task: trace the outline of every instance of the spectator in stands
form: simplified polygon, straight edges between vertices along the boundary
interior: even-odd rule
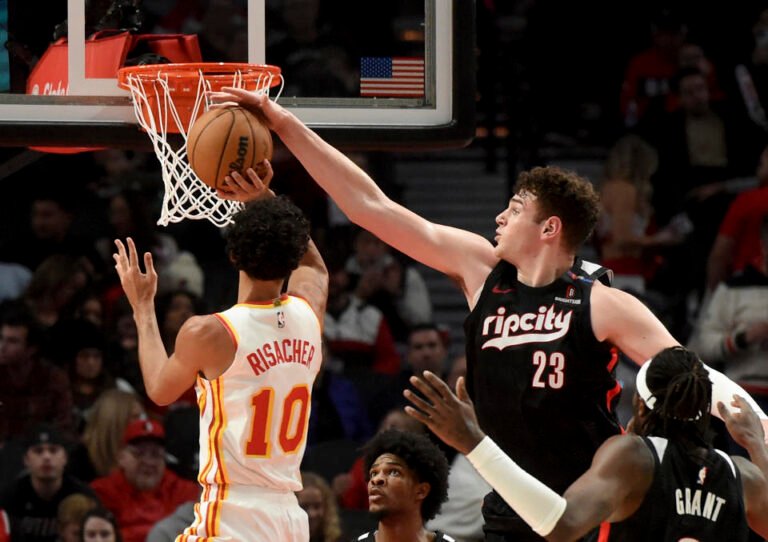
[[[67,461],[66,441],[63,435],[51,425],[39,424],[28,435],[24,463],[28,473],[17,479],[10,487],[5,489],[0,500],[0,507],[6,511],[10,518],[14,540],[56,542],[58,535],[58,507],[66,497],[78,493],[93,497],[93,491],[84,483],[65,473]]]
[[[45,259],[35,270],[31,280],[22,296],[24,300],[34,313],[37,319],[44,327],[49,328],[58,322],[72,316],[78,296],[88,285],[92,276],[92,269],[88,261],[80,257],[63,254],[55,254]]]
[[[362,455],[355,462],[347,473],[337,475],[332,482],[333,489],[339,500],[340,505],[344,508],[351,509],[364,510],[368,508],[367,484]],[[386,415],[379,426],[377,434],[392,429],[420,433],[425,433],[425,427],[419,423],[414,423],[414,420],[407,415],[402,408],[395,408]]]
[[[478,542],[484,539],[483,527],[484,521],[481,511],[485,496],[491,491],[491,487],[477,472],[464,455],[460,454],[437,438],[430,431],[429,435],[446,456],[449,463],[448,488],[448,496],[436,517],[427,522],[427,529],[450,533],[458,542]],[[460,355],[454,359],[445,381],[453,390],[459,377],[466,377],[466,356]]]
[[[82,522],[86,514],[91,510],[98,507],[98,502],[93,498],[81,493],[74,493],[63,499],[58,507],[57,519],[59,538],[58,542],[79,542],[81,538],[81,528]]]
[[[768,145],[762,152],[756,172],[758,187],[740,194],[731,204],[721,224],[716,238],[709,253],[707,265],[707,289],[712,292],[720,282],[728,278],[732,273],[741,271],[748,265],[760,267],[762,256],[760,249],[760,224],[763,218],[768,212]]]
[[[369,414],[374,424],[378,424],[390,410],[407,405],[402,393],[409,385],[409,380],[412,375],[421,373],[426,369],[444,377],[448,369],[448,337],[436,323],[426,323],[415,326],[410,330],[407,340],[406,364],[397,376],[389,382],[383,383],[379,380],[378,386],[367,395]]]
[[[768,106],[768,9],[763,9],[758,14],[751,30],[753,47],[745,59],[734,68],[734,76],[731,81],[732,85],[729,89],[731,97],[742,104],[745,112],[754,124],[768,131],[768,116],[765,111]]]
[[[303,489],[296,494],[300,506],[305,510],[308,515],[310,542],[339,542],[342,533],[336,499],[327,482],[320,476],[311,472],[301,472]]]
[[[83,519],[80,532],[81,534],[80,542],[123,542],[123,540],[115,516],[108,510],[101,508],[97,508],[88,512]]]
[[[153,526],[146,538],[146,542],[174,542],[177,538],[185,529],[191,525],[195,518],[195,514],[194,510],[196,503],[190,502],[181,503],[175,511],[158,522]]]
[[[641,131],[659,152],[660,164],[658,173],[654,178],[654,205],[660,226],[671,222],[672,217],[685,210],[695,227],[688,241],[689,251],[676,251],[682,260],[671,264],[687,268],[689,272],[683,285],[700,293],[704,291],[706,259],[717,232],[717,226],[724,216],[732,197],[726,190],[728,179],[752,174],[765,141],[765,136],[743,116],[732,110],[728,103],[712,104],[704,75],[696,69],[681,70],[674,81],[679,92],[681,108],[677,111],[648,119]]]
[[[52,341],[63,358],[63,364],[68,370],[74,405],[75,426],[79,434],[85,425],[88,412],[103,392],[118,387],[125,390],[131,390],[130,385],[124,380],[115,378],[108,369],[105,354],[106,343],[102,331],[87,320],[72,320],[59,327]]]
[[[150,530],[158,521],[172,513],[181,503],[198,500],[200,488],[197,484],[181,478],[166,468],[164,443],[165,437],[164,429],[158,422],[148,419],[139,419],[128,424],[123,437],[123,446],[118,455],[118,468],[108,476],[95,479],[91,485],[105,507],[115,515],[122,536],[125,542],[143,542]]]
[[[327,341],[323,340],[323,362],[314,381],[311,399],[312,403],[307,436],[308,447],[320,442],[342,439],[361,442],[367,440],[373,434],[373,427],[367,412],[367,408],[354,382],[340,373],[327,346]]]
[[[678,69],[680,49],[687,35],[687,26],[677,15],[669,10],[662,10],[655,14],[651,23],[651,46],[633,56],[627,66],[622,85],[620,101],[621,113],[628,128],[635,126],[651,107],[664,108],[667,96],[671,88],[671,81]]]
[[[369,511],[379,519],[376,531],[362,534],[357,541],[374,540],[381,542],[415,540],[454,541],[451,537],[439,532],[429,532],[424,524],[434,517],[447,497],[448,481],[448,464],[442,451],[424,435],[394,430],[378,433],[366,446],[364,458],[364,468],[368,482]]]
[[[30,217],[30,232],[16,237],[8,241],[2,249],[2,260],[18,263],[33,271],[48,257],[55,254],[62,254],[77,257],[87,256],[90,262],[94,255],[92,245],[88,240],[73,233],[72,226],[77,208],[76,191],[57,180],[59,186],[45,185],[37,187],[31,204]]]
[[[744,388],[762,408],[768,408],[768,315],[768,221],[767,214],[762,220],[759,230],[761,246],[762,262],[755,266],[749,264],[726,281],[719,284],[701,316],[700,328],[691,347],[699,352],[701,356],[709,361],[723,363],[725,374]]]
[[[26,289],[32,277],[32,271],[19,263],[0,261],[0,302],[8,300],[14,300],[21,296]]]
[[[11,438],[22,436],[35,424],[47,421],[52,423],[63,433],[68,436],[73,436],[72,398],[69,381],[65,372],[39,357],[40,331],[37,324],[27,309],[22,306],[15,306],[7,309],[0,321],[0,399],[6,414],[0,418],[0,434]]]
[[[355,283],[355,293],[357,297],[381,309],[391,329],[396,342],[406,342],[409,329],[418,324],[430,322],[432,318],[432,307],[429,293],[423,278],[413,265],[407,265],[392,253],[391,247],[366,230],[358,228],[353,241],[353,253],[346,262],[345,267]]]
[[[352,377],[357,373],[375,373],[389,375],[396,375],[400,369],[400,359],[387,321],[379,309],[366,303],[355,295],[351,289],[351,280],[342,263],[329,261],[329,291],[327,309],[325,317],[324,334],[327,339],[330,352],[344,362],[344,373]]]
[[[88,483],[95,478],[109,475],[117,465],[117,458],[123,445],[123,436],[128,423],[145,417],[145,409],[139,397],[135,393],[117,389],[111,389],[102,393],[89,412],[81,441],[71,453],[70,470],[80,479]]]

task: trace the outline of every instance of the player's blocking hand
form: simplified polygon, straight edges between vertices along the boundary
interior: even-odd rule
[[[233,171],[223,179],[227,190],[219,188],[217,191],[217,196],[223,199],[245,202],[253,201],[268,197],[274,197],[275,195],[268,187],[274,174],[270,161],[265,159],[263,162],[260,162],[263,175],[261,177],[253,168],[249,168],[245,171],[249,179],[245,179],[238,171]]]
[[[467,392],[464,378],[460,377],[457,382],[455,395],[450,389],[446,383],[434,374],[425,370],[422,377],[412,376],[410,381],[414,388],[420,392],[421,396],[408,389],[404,390],[404,396],[414,405],[405,407],[406,413],[425,424],[431,431],[447,444],[464,454],[470,453],[485,436],[479,427],[472,402]]]
[[[753,446],[764,445],[765,439],[764,431],[761,421],[748,402],[742,397],[734,394],[731,406],[738,408],[741,412],[731,412],[723,402],[718,402],[717,407],[729,433],[738,444],[747,450],[751,450]]]
[[[144,304],[152,306],[157,287],[158,278],[153,263],[152,255],[148,251],[144,255],[144,265],[147,273],[142,272],[139,262],[137,249],[132,238],[128,237],[126,241],[127,247],[118,239],[114,240],[118,251],[113,256],[122,287],[134,311]]]

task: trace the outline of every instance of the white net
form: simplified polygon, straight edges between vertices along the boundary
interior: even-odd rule
[[[191,115],[180,114],[173,95],[175,85],[180,84],[161,69],[153,76],[129,74],[125,82],[133,97],[134,110],[139,124],[151,139],[155,153],[161,165],[164,193],[160,218],[157,223],[163,226],[186,219],[207,219],[220,228],[231,223],[232,216],[243,207],[241,203],[218,198],[215,190],[201,181],[191,168],[187,159],[187,138],[192,121],[184,121],[185,117],[195,119],[210,106],[206,93],[212,90],[210,81],[215,77],[217,87],[226,86],[247,89],[268,95],[275,77],[281,78],[274,100],[279,97],[283,84],[282,76],[265,71],[246,82],[241,71],[236,69],[230,76],[218,73],[213,77],[207,76],[202,70],[198,70],[197,92],[191,105]],[[183,136],[183,144],[175,150],[168,140],[168,134],[178,132]]]

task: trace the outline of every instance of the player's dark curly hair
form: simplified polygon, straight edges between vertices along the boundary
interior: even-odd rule
[[[226,232],[226,249],[234,266],[255,280],[275,280],[285,278],[296,268],[308,247],[310,231],[309,223],[300,209],[288,199],[281,197],[261,199],[250,203],[233,217],[233,223]]]
[[[449,465],[443,452],[432,442],[425,435],[391,429],[378,433],[365,445],[363,458],[365,474],[368,480],[371,466],[378,457],[386,453],[395,455],[402,459],[415,474],[419,482],[427,482],[430,486],[430,491],[422,502],[421,513],[424,522],[428,521],[436,516],[448,496],[448,481]]]
[[[599,197],[591,182],[573,172],[553,166],[534,168],[519,175],[514,189],[515,193],[526,192],[536,196],[540,212],[537,220],[542,221],[551,216],[558,216],[563,224],[563,236],[566,246],[570,249],[576,250],[589,238],[597,222],[599,211]]]
[[[712,436],[709,430],[709,416],[712,393],[712,385],[707,371],[695,353],[683,347],[677,346],[664,349],[655,356],[646,373],[646,383],[655,400],[654,406],[641,426],[641,434],[660,436],[695,446],[711,446]]]

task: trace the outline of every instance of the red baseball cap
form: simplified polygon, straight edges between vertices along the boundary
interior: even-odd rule
[[[161,442],[165,442],[165,432],[163,426],[158,422],[151,419],[140,419],[130,422],[126,428],[123,437],[123,443],[126,444],[137,440],[144,439],[157,440]]]

